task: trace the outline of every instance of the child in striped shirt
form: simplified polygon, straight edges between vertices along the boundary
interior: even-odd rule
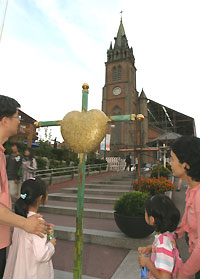
[[[139,247],[138,249],[139,255],[139,266],[146,267],[149,271],[149,278],[164,279],[168,279],[175,278],[179,268],[182,264],[176,244],[173,231],[177,228],[180,218],[180,213],[170,198],[164,195],[156,195],[147,200],[146,204],[145,215],[145,219],[148,224],[154,227],[156,232],[154,241],[152,245],[145,247]],[[143,255],[147,255],[151,253],[151,257],[146,257]]]

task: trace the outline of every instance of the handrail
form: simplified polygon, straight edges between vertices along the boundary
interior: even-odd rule
[[[48,178],[49,176],[49,184],[52,184],[52,177],[54,176],[71,175],[72,180],[77,173],[78,175],[78,166],[70,166],[72,167],[57,168],[38,170],[36,172],[36,177],[44,178]],[[89,173],[96,170],[97,172],[98,170],[100,174],[102,170],[108,171],[109,169],[107,162],[102,164],[98,164],[86,165],[86,174],[89,175]]]

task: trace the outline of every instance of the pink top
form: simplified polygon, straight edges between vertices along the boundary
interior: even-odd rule
[[[155,235],[155,239],[153,243],[152,248],[151,260],[154,264],[156,269],[164,271],[170,273],[172,277],[170,278],[176,278],[176,275],[179,268],[181,268],[182,264],[182,260],[180,259],[178,250],[176,246],[176,244],[173,233],[167,232],[164,233]],[[154,279],[153,275],[150,272],[149,277],[149,278]]]
[[[184,215],[180,224],[175,232],[179,238],[183,236],[185,232],[188,232],[189,240],[189,251],[191,254],[190,258],[187,261],[182,267],[180,271],[180,273],[184,279],[190,277],[188,276],[193,275],[200,270],[200,259],[199,261],[200,255],[200,184],[193,188],[188,187],[187,191],[186,192],[186,203]]]
[[[6,207],[10,209],[11,209],[11,202],[9,193],[8,188],[8,183],[6,169],[6,161],[4,153],[5,150],[1,143],[0,146],[0,203],[4,205]],[[0,249],[2,249],[10,245],[10,228],[9,226],[0,224]]]
[[[18,228],[14,228],[12,240],[12,244],[10,247],[3,279],[54,279],[54,274],[53,267],[51,259],[55,251],[54,245],[50,242],[47,242],[47,237],[45,234],[43,239],[33,234],[28,233]],[[34,212],[29,212],[27,217],[34,215]]]

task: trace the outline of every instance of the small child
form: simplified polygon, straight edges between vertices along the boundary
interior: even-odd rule
[[[145,213],[145,219],[148,224],[154,227],[156,232],[155,239],[152,245],[145,247],[138,247],[139,257],[139,266],[146,267],[149,271],[149,278],[164,279],[168,279],[175,278],[179,268],[182,264],[176,244],[175,237],[173,231],[177,228],[180,218],[180,213],[173,203],[170,198],[164,195],[156,195],[147,200],[146,204]],[[147,255],[151,253],[151,257],[146,257],[143,255]]]
[[[56,239],[54,238],[47,242],[47,237],[45,234],[43,239],[33,234],[28,233],[23,230],[18,228],[14,228],[12,240],[12,245],[10,246],[9,253],[3,278],[4,279],[54,279],[54,274],[53,267],[51,259],[55,251]],[[43,181],[38,178],[31,178],[23,182],[21,189],[21,197],[16,201],[15,208],[15,212],[20,215],[26,217],[32,216],[37,213],[40,204],[44,204],[48,199],[47,189]]]

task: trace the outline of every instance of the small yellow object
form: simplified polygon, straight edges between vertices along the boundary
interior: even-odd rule
[[[136,120],[140,121],[144,120],[144,115],[142,114],[137,114],[136,116]]]
[[[102,111],[93,109],[87,112],[72,111],[66,114],[61,123],[61,133],[67,146],[73,151],[77,153],[87,153],[96,150],[106,134],[108,125],[109,118]]]
[[[39,128],[41,123],[41,122],[36,121],[35,123],[34,121],[34,125],[37,127],[35,128]]]

